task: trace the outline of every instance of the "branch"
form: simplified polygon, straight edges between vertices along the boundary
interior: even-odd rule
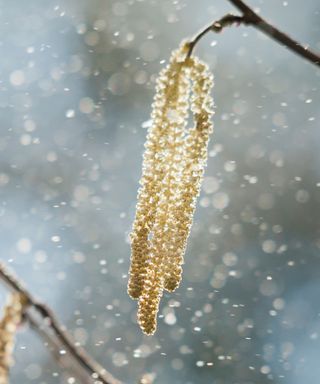
[[[234,24],[240,25],[241,24],[246,24],[245,17],[241,16],[237,16],[232,14],[228,14],[221,18],[222,19],[216,21],[212,24],[207,27],[197,35],[196,36],[193,40],[189,42],[189,49],[187,54],[187,58],[189,58],[190,57],[195,46],[203,36],[212,31],[218,33],[222,31],[224,27],[230,26]]]
[[[52,332],[53,332],[58,341],[69,354],[84,370],[90,378],[96,382],[99,380],[101,384],[122,384],[117,380],[89,355],[83,348],[75,346],[75,344],[71,337],[65,329],[59,322],[57,318],[51,309],[42,303],[38,302],[8,270],[3,263],[0,263],[0,278],[10,289],[23,295],[26,300],[26,308],[25,317],[41,336],[45,335],[47,340],[52,339]],[[43,323],[40,329],[38,326],[37,316],[41,318]]]
[[[195,46],[202,37],[211,31],[216,32],[220,32],[225,28],[235,24],[239,25],[241,24],[250,25],[259,30],[274,40],[315,65],[320,67],[320,55],[314,52],[293,39],[289,36],[268,22],[260,16],[241,0],[229,0],[242,14],[241,16],[237,16],[229,14],[207,27],[196,36],[189,44],[189,49],[186,57],[190,57]]]

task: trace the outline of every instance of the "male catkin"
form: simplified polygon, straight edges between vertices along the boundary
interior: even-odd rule
[[[131,297],[138,300],[138,321],[143,332],[149,335],[155,333],[159,304],[164,290],[173,291],[178,287],[181,280],[183,259],[190,230],[195,207],[207,158],[207,146],[212,127],[213,101],[211,95],[213,79],[206,64],[193,57],[186,58],[188,44],[182,44],[180,48],[172,54],[169,65],[160,74],[157,82],[152,114],[152,125],[149,130],[145,150],[136,214],[131,235],[131,246],[132,252],[128,292]],[[194,128],[186,129],[190,110],[194,121]]]
[[[22,319],[23,309],[25,303],[25,299],[23,295],[18,293],[12,293],[9,297],[8,302],[4,309],[2,317],[0,321],[0,384],[9,384],[9,370],[13,363],[13,359],[12,357],[14,345],[15,337],[16,330]]]

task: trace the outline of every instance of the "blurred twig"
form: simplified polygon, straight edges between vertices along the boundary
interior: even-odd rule
[[[230,2],[241,12],[241,15],[236,15],[228,14],[204,29],[189,43],[189,49],[187,57],[190,57],[195,46],[201,38],[209,32],[220,32],[225,28],[237,24],[249,25],[261,31],[277,42],[285,46],[292,51],[315,65],[320,66],[320,55],[314,52],[293,39],[289,36],[268,22],[260,16],[251,8],[241,0],[227,0]]]
[[[3,263],[0,263],[0,280],[5,283],[12,290],[21,294],[25,297],[26,305],[25,317],[33,327],[42,337],[45,335],[47,341],[52,339],[53,335],[57,339],[58,343],[65,351],[70,359],[71,356],[84,370],[91,379],[91,382],[102,384],[120,384],[120,382],[116,379],[89,355],[83,348],[76,346],[72,338],[63,326],[59,322],[52,310],[44,304],[36,300],[23,286],[20,282],[7,268]],[[38,321],[42,319],[42,323]]]

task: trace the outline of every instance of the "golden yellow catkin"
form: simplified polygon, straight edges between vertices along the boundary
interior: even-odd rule
[[[14,342],[16,330],[22,319],[23,309],[25,303],[24,296],[18,293],[12,293],[9,297],[8,303],[6,305],[4,309],[2,318],[0,321],[0,384],[5,384],[9,383],[9,372],[10,368],[13,364],[13,360],[12,356],[14,347]]]
[[[186,97],[186,91],[188,87],[186,72],[187,68],[182,66],[177,77],[175,87],[172,91],[177,94],[175,98],[170,104],[170,108],[168,112],[169,128],[167,134],[167,142],[166,153],[164,154],[165,162],[165,175],[161,184],[161,188],[158,192],[160,196],[157,207],[156,216],[150,241],[149,263],[142,293],[139,299],[138,320],[143,331],[147,334],[153,334],[156,328],[156,316],[158,309],[164,286],[164,266],[166,262],[168,249],[167,246],[170,241],[171,230],[174,223],[169,222],[170,212],[176,202],[176,197],[175,192],[179,185],[180,161],[182,156],[183,146],[184,127],[187,115],[187,109],[188,105]]]
[[[129,275],[128,292],[132,298],[138,299],[138,323],[145,334],[153,334],[156,328],[159,305],[164,289],[172,291],[178,286],[181,279],[183,257],[190,228],[207,156],[207,146],[212,127],[211,119],[213,102],[210,94],[213,83],[211,74],[205,64],[194,58],[185,58],[189,45],[183,44],[178,51],[173,52],[169,65],[161,72],[157,81],[156,94],[152,114],[152,125],[149,131],[146,144],[140,190],[138,196],[137,212],[131,236],[131,265]],[[195,126],[187,131],[188,113],[191,108]],[[190,86],[192,90],[192,96],[190,104]]]
[[[195,126],[190,130],[185,138],[185,143],[183,155],[184,164],[180,182],[176,194],[176,204],[171,213],[171,219],[174,224],[168,247],[167,261],[165,264],[165,279],[164,286],[166,290],[173,291],[177,288],[181,280],[183,258],[192,223],[193,216],[196,204],[196,199],[200,191],[202,178],[207,160],[207,149],[209,137],[212,132],[213,127],[211,119],[213,114],[213,101],[210,93],[213,85],[213,78],[208,70],[207,66],[196,59],[193,59],[190,76],[193,83],[192,91],[191,110],[193,114]]]
[[[138,201],[135,220],[131,237],[131,246],[132,252],[131,257],[130,278],[128,286],[128,293],[132,298],[137,299],[141,295],[146,274],[146,269],[149,261],[150,245],[150,239],[155,220],[156,211],[161,194],[159,193],[167,169],[166,158],[168,151],[168,135],[172,127],[171,121],[174,113],[177,96],[180,90],[177,86],[180,80],[182,64],[180,58],[181,52],[178,51],[173,54],[169,65],[161,72],[157,81],[155,97],[151,116],[152,120],[152,125],[149,131],[145,147],[143,166],[143,174],[140,182],[141,186],[138,196]]]
[[[161,72],[157,82],[155,99],[154,99],[152,115],[152,125],[149,131],[145,148],[143,164],[143,174],[140,181],[141,187],[139,191],[136,215],[131,236],[131,256],[130,277],[128,285],[128,293],[132,298],[137,299],[141,295],[146,274],[146,270],[149,260],[151,232],[154,224],[156,211],[160,196],[161,185],[166,171],[164,154],[167,146],[167,133],[170,128],[170,123],[168,119],[170,104],[175,101],[176,95],[176,90],[175,85],[179,75],[180,66],[177,62],[175,58],[172,58],[170,65]]]

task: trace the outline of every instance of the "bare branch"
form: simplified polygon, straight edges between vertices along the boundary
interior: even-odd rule
[[[240,16],[236,16],[229,14],[207,27],[196,36],[189,44],[189,49],[187,57],[190,57],[195,46],[202,37],[211,31],[216,32],[220,32],[225,28],[235,24],[240,25],[240,24],[249,25],[259,30],[274,40],[315,65],[320,67],[320,55],[314,52],[293,39],[289,36],[268,22],[251,9],[250,7],[241,0],[228,0],[243,14]]]
[[[209,32],[213,31],[214,32],[218,33],[220,32],[226,27],[232,26],[234,24],[240,25],[241,24],[247,24],[245,17],[241,16],[237,16],[232,14],[228,14],[223,17],[207,27],[197,35],[195,37],[192,41],[189,42],[189,49],[187,54],[187,58],[189,58],[190,57],[195,46],[201,38]]]
[[[83,348],[76,346],[72,338],[65,329],[59,322],[57,318],[51,309],[45,305],[37,301],[23,286],[18,279],[14,277],[4,264],[0,262],[0,278],[10,289],[23,295],[26,300],[26,306],[25,317],[33,327],[41,336],[46,335],[46,340],[53,339],[49,331],[53,332],[58,341],[66,351],[87,373],[90,378],[95,382],[99,382],[103,384],[122,384],[116,379],[89,355]],[[40,329],[34,325],[38,324],[37,316],[42,318],[43,325]]]
[[[252,15],[250,16],[256,15],[254,11],[247,5],[241,0],[228,0],[244,15]]]

